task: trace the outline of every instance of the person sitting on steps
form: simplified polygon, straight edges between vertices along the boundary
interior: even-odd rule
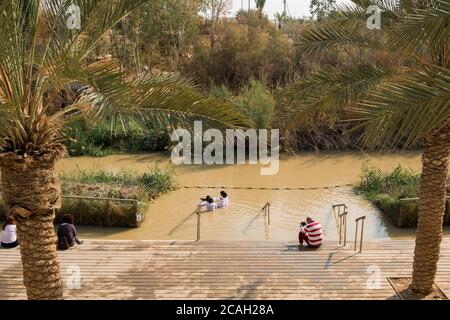
[[[57,234],[58,238],[57,245],[58,250],[66,250],[73,246],[75,242],[80,245],[84,242],[78,239],[76,229],[74,225],[74,217],[69,214],[65,214],[62,219],[62,224],[58,227]]]
[[[303,245],[304,241],[309,247],[314,248],[319,248],[323,242],[323,238],[322,227],[319,221],[315,221],[311,218],[307,216],[306,222],[301,222],[300,231],[298,236],[300,245]]]
[[[12,216],[9,216],[6,220],[2,228],[1,237],[1,246],[4,248],[14,248],[18,246],[19,244],[17,237],[16,229],[15,220]]]

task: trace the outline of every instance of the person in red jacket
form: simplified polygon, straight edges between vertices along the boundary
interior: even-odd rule
[[[305,242],[309,247],[316,248],[321,246],[323,240],[323,236],[322,227],[319,221],[315,221],[311,218],[307,216],[306,223],[302,221],[299,234],[299,242],[301,246]]]

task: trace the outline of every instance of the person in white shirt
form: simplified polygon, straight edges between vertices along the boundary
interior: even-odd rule
[[[202,207],[206,207],[206,211],[210,212],[216,210],[218,206],[214,201],[214,199],[210,196],[209,195],[205,198],[201,198],[202,201],[198,206],[200,210]]]
[[[225,191],[221,191],[220,194],[222,196],[218,197],[214,198],[214,199],[218,204],[218,208],[225,208],[227,207],[229,203],[229,199],[227,193]]]
[[[16,227],[14,218],[10,216],[6,220],[2,228],[1,237],[0,242],[2,247],[7,248],[14,248],[18,246],[19,244],[17,237]]]

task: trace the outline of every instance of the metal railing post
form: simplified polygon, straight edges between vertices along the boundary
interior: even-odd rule
[[[265,219],[267,216],[267,222],[269,226],[271,222],[270,217],[270,207],[271,205],[268,201],[263,207],[262,209],[264,212]]]
[[[361,253],[362,252],[363,238],[364,232],[364,228],[365,216],[361,216],[355,220],[356,226],[355,236],[354,251],[356,251],[357,245],[358,237],[359,221],[361,221],[361,226],[360,243],[360,248],[359,252]]]
[[[344,241],[344,246],[346,246],[347,224],[346,222],[347,218],[347,212],[343,212],[342,214],[339,214],[339,245],[341,245],[342,241],[342,237]],[[344,235],[341,233],[343,233],[342,230],[344,230]]]
[[[201,233],[200,235],[201,223],[201,215],[200,210],[197,210],[197,240],[195,241],[199,241],[200,239]]]
[[[340,215],[338,215],[339,223],[338,231],[339,233],[339,245],[341,245],[342,239],[342,220]]]
[[[341,212],[341,207],[343,210],[343,212],[347,212],[347,208],[346,204],[335,204],[337,205],[332,205],[332,209],[335,214],[336,212],[336,208],[338,209],[337,212],[337,214],[340,214]]]
[[[365,216],[363,220],[362,218],[361,234],[360,243],[360,251],[359,251],[361,254],[362,250],[363,240],[364,228]]]
[[[344,246],[346,246],[347,230],[347,212],[345,212],[344,216],[343,214],[344,226]]]

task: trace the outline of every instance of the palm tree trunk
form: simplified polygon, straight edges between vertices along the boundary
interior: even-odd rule
[[[55,209],[60,206],[60,182],[55,170],[55,159],[33,159],[29,157],[24,158],[14,154],[3,154],[0,159],[2,179],[2,187],[4,204],[17,221],[17,229],[23,268],[23,278],[27,293],[28,299],[50,300],[63,298],[63,288],[55,245],[56,239],[54,225]]]
[[[435,278],[440,252],[440,246],[442,239],[443,218],[445,213],[446,193],[449,159],[450,127],[449,125],[438,133],[427,139],[425,149],[422,158],[423,165],[420,192],[418,224],[416,234],[416,242],[414,256],[412,289],[426,295],[431,292]]]

